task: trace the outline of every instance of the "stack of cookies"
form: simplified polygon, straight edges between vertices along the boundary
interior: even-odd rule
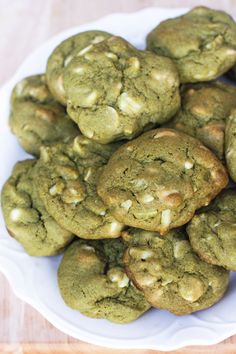
[[[236,22],[226,13],[202,7],[198,7],[180,17],[162,22],[147,36],[147,51],[138,50],[124,39],[102,31],[91,31],[78,34],[62,42],[52,53],[47,62],[46,73],[25,78],[15,86],[11,99],[10,127],[24,149],[36,158],[17,163],[2,190],[2,208],[8,233],[21,243],[30,256],[51,256],[64,253],[58,272],[58,282],[61,294],[67,305],[90,317],[103,318],[119,323],[127,323],[136,319],[152,306],[179,315],[187,314],[210,307],[221,299],[227,289],[230,271],[236,271],[236,189],[233,183],[230,189],[226,189],[229,181],[228,174],[236,183],[236,87],[217,78],[225,74],[234,79],[236,71]]]

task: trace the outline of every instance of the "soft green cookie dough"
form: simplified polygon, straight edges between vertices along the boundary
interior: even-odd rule
[[[181,108],[174,118],[167,126],[184,132],[199,139],[202,143],[214,152],[221,160],[224,159],[224,134],[226,121],[230,114],[232,109],[236,107],[236,87],[224,83],[220,81],[214,81],[216,82],[187,85],[181,92]]]
[[[165,234],[168,230],[182,225],[188,222],[194,214],[195,210],[208,203],[226,186],[228,179],[226,171],[221,163],[210,150],[201,144],[198,140],[183,133],[170,129],[162,128],[147,132],[138,138],[120,147],[113,155],[105,167],[98,184],[98,193],[110,209],[115,218],[127,225]]]
[[[17,163],[14,168],[11,176],[5,184],[2,190],[2,195],[1,199],[2,203],[2,209],[7,229],[12,237],[13,237],[22,244],[28,254],[32,256],[51,256],[60,253],[68,243],[72,240],[73,236],[71,232],[67,231],[59,226],[52,217],[48,214],[41,201],[35,187],[39,182],[35,176],[34,173],[35,160],[26,160]]]
[[[206,7],[197,7],[184,15],[173,19],[169,19],[160,23],[147,37],[147,48],[160,55],[163,55],[174,60],[180,73],[180,81],[183,83],[205,81],[215,79],[229,70],[236,63],[236,25],[232,17],[222,11],[213,10]]]
[[[233,110],[226,123],[225,136],[225,155],[228,171],[232,179],[236,182],[236,110]]]
[[[158,56],[152,53],[138,50],[122,38],[118,37],[112,37],[89,48],[73,58],[66,68],[64,75],[64,82],[67,98],[67,110],[69,115],[78,125],[84,135],[96,141],[104,144],[124,138],[129,139],[139,134],[144,130],[167,121],[174,115],[180,106],[179,81],[177,70],[170,59]]]
[[[29,153],[38,156],[40,147],[45,144],[46,145],[57,142],[66,142],[78,135],[79,131],[77,127],[71,119],[69,119],[63,106],[56,102],[49,91],[45,81],[45,75],[34,75],[21,80],[15,87],[12,93],[11,100],[11,111],[9,119],[9,122],[11,130],[17,137],[22,147]]]
[[[221,299],[227,288],[229,280],[229,272],[221,267],[211,265],[201,260],[193,251],[185,232],[182,230],[173,230],[163,237],[158,234],[136,229],[132,229],[128,232],[124,232],[124,238],[128,241],[129,247],[125,254],[124,260],[127,272],[137,287],[143,291],[146,299],[155,307],[165,309],[177,315],[184,315],[210,307]]]
[[[130,283],[129,279],[125,273],[122,258],[124,251],[124,245],[120,239],[115,240],[93,241],[75,241],[66,251],[58,271],[58,281],[61,294],[66,304],[72,308],[78,310],[83,314],[95,318],[105,318],[113,322],[120,323],[127,323],[136,319],[151,307],[144,298],[143,294]]]
[[[47,81],[50,90],[54,97],[62,104],[66,106],[66,99],[64,87],[64,79],[63,77],[65,68],[70,62],[74,55],[78,55],[81,51],[85,51],[89,48],[94,44],[98,43],[111,36],[109,33],[101,31],[87,31],[75,35],[66,39],[56,47],[48,59],[46,71]]]
[[[187,232],[189,236],[191,245],[196,253],[205,261],[209,263],[221,266],[232,271],[236,271],[236,189],[229,189],[222,192],[206,210],[194,216],[187,228]]]
[[[101,145],[92,141],[87,138],[79,135],[74,141],[68,144],[57,144],[50,147],[42,148],[40,160],[37,164],[36,168],[38,175],[38,192],[49,214],[52,215],[59,224],[81,238],[96,239],[119,237],[124,226],[123,224],[115,220],[101,199],[97,194],[96,189],[96,184],[99,177],[104,166],[111,155],[117,148],[120,144]]]

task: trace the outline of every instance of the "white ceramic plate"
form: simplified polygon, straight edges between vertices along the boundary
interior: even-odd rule
[[[236,332],[236,309],[235,305],[236,291],[236,275],[232,276],[229,290],[221,302],[209,309],[191,315],[180,317],[172,315],[165,311],[151,310],[139,319],[129,325],[117,325],[104,320],[90,319],[71,309],[66,306],[60,296],[57,285],[57,268],[60,261],[60,257],[43,258],[29,257],[18,243],[8,236],[1,214],[0,216],[0,270],[5,274],[17,296],[34,307],[49,321],[56,327],[67,334],[81,340],[99,345],[117,348],[138,348],[162,350],[169,351],[189,345],[204,345],[217,343]],[[128,14],[114,14],[92,23],[68,30],[49,40],[26,59],[10,82],[3,87],[0,92],[0,159],[1,163],[0,182],[0,188],[9,175],[15,162],[29,157],[19,146],[15,137],[11,134],[7,125],[9,109],[9,99],[11,90],[17,81],[26,76],[44,71],[47,58],[55,46],[64,39],[78,32],[90,29],[98,29],[105,30],[124,37],[140,48],[144,48],[146,34],[160,21],[170,17],[174,17],[188,10],[186,9],[167,9],[149,8],[139,12]]]

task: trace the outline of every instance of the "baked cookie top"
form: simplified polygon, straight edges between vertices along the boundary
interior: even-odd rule
[[[105,318],[113,322],[122,323],[127,323],[133,321],[150,308],[142,293],[130,282],[125,272],[122,259],[124,251],[124,245],[120,238],[115,240],[86,241],[82,240],[75,241],[66,251],[58,271],[58,281],[61,294],[66,304],[74,309],[78,310],[85,315],[96,318]]]
[[[206,146],[210,149],[222,160],[224,159],[224,138],[226,121],[230,114],[232,109],[236,107],[236,88],[220,81],[215,81],[215,82],[186,85],[181,92],[181,107],[173,120],[168,123],[168,127],[179,130],[199,139]]]
[[[236,138],[235,140],[236,132],[236,109],[231,112],[231,114],[226,122],[225,137],[225,155],[227,166],[227,168],[231,178],[236,182]]]
[[[67,144],[57,144],[53,146],[42,148],[40,159],[36,167],[38,175],[38,192],[47,210],[61,226],[69,230],[76,235],[82,238],[97,239],[119,237],[124,225],[116,220],[111,214],[106,206],[96,192],[96,184],[99,177],[104,166],[111,155],[117,148],[121,144],[100,145],[80,135],[72,142]]]
[[[206,7],[200,6],[179,17],[167,20],[160,23],[147,37],[147,48],[159,54],[173,59],[179,71],[180,77],[180,81],[184,83],[204,81],[215,79],[226,72],[233,66],[236,61],[236,25],[232,17],[222,11],[213,10]]]
[[[78,125],[84,135],[98,142],[105,144],[116,140],[132,138],[146,129],[165,122],[173,116],[180,106],[179,81],[177,70],[170,59],[158,56],[152,53],[138,50],[122,38],[113,36],[100,43],[94,45],[73,58],[65,69],[64,82],[67,98],[67,110],[69,115]]]
[[[64,107],[55,101],[48,89],[45,79],[45,75],[35,75],[26,78],[20,81],[13,90],[11,98],[11,111],[9,119],[9,124],[12,131],[17,137],[22,147],[29,153],[38,157],[40,146],[58,142],[66,142],[78,135],[79,130],[72,120],[67,115]]]
[[[2,209],[5,222],[10,235],[22,244],[28,254],[32,256],[51,256],[62,252],[66,245],[71,241],[73,237],[72,233],[60,227],[53,218],[49,215],[40,199],[35,187],[38,182],[34,175],[35,160],[26,160],[17,163],[14,168],[12,174],[5,184],[2,190],[1,203],[2,201]]]
[[[124,233],[124,238],[128,243],[129,246],[125,253],[124,260],[127,273],[137,287],[143,291],[146,298],[154,307],[165,309],[177,315],[182,315],[187,314],[207,308],[218,302],[225,292],[227,288],[229,279],[229,272],[222,267],[214,266],[204,262],[194,253],[187,237],[185,231],[179,229],[173,230],[163,237],[156,233],[146,231],[137,229],[132,229]]]
[[[57,101],[66,106],[66,98],[64,86],[64,72],[65,68],[69,63],[72,60],[73,56],[78,54],[88,49],[94,44],[98,43],[111,36],[112,35],[108,33],[103,31],[85,31],[87,32],[82,32],[68,38],[62,42],[54,49],[49,58],[47,63],[46,72],[47,81],[50,91]]]
[[[232,271],[236,271],[236,189],[227,189],[220,194],[209,206],[206,211],[201,212],[193,217],[187,228],[187,232],[189,236],[190,242],[195,252],[205,261],[209,263],[221,266]]]
[[[228,181],[226,170],[221,163],[210,150],[201,144],[198,140],[183,133],[170,129],[162,128],[147,132],[138,138],[121,146],[112,156],[102,172],[98,184],[98,193],[109,208],[114,217],[127,225],[165,234],[168,230],[186,224],[192,217],[196,209],[208,204],[226,185]]]

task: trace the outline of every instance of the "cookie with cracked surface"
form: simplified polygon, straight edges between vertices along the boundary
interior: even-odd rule
[[[187,13],[179,17],[161,22],[147,37],[147,48],[160,55],[166,56],[170,58],[175,62],[180,74],[180,81],[183,83],[207,81],[215,79],[228,71],[236,63],[236,25],[232,17],[222,11],[213,10],[206,7],[196,7]]]
[[[99,196],[96,191],[96,184],[103,168],[112,153],[116,150],[120,143],[105,145],[98,144],[83,136],[77,136],[72,143],[64,144],[59,144],[49,147],[43,147],[40,159],[36,167],[40,183],[38,185],[38,192],[49,214],[51,214],[59,224],[81,238],[95,239],[110,238],[115,238],[119,237],[124,226],[113,217]]]
[[[143,295],[129,280],[125,272],[122,259],[125,247],[120,238],[115,240],[85,241],[83,240],[75,241],[66,251],[58,271],[58,283],[61,294],[66,304],[72,308],[78,310],[84,315],[95,318],[105,318],[113,322],[120,323],[127,323],[136,319],[149,309],[150,305],[145,299]]]
[[[205,261],[209,263],[221,266],[232,271],[236,271],[236,202],[236,189],[227,189],[221,193],[207,209],[206,211],[201,212],[193,217],[187,228],[187,232],[189,236],[190,242],[195,252]]]
[[[194,252],[184,230],[177,229],[170,231],[164,238],[157,233],[136,229],[132,229],[124,233],[124,238],[128,243],[129,246],[124,255],[124,262],[126,267],[127,273],[137,287],[142,290],[146,298],[152,306],[168,310],[168,311],[177,315],[182,315],[187,314],[207,308],[218,302],[224,294],[227,288],[229,280],[229,272],[222,267],[211,265],[201,260]]]
[[[236,182],[236,110],[233,110],[226,123],[225,136],[225,157],[228,171],[232,179]]]
[[[193,217],[195,210],[209,203],[226,185],[228,181],[227,172],[221,163],[209,149],[204,146],[196,139],[176,130],[161,128],[144,133],[138,138],[121,146],[112,156],[101,174],[98,185],[98,193],[109,208],[114,217],[127,225],[153,231],[157,231],[164,235],[170,229],[175,228],[186,223]]]
[[[78,128],[66,113],[65,108],[55,101],[48,89],[45,79],[45,75],[34,75],[21,80],[15,87],[12,93],[11,100],[11,111],[9,119],[9,123],[11,130],[17,137],[24,150],[33,155],[38,156],[39,152],[40,146],[44,145],[48,145],[59,141],[64,142],[68,141],[79,134]]]
[[[38,181],[35,177],[34,172],[35,160],[26,160],[17,163],[14,168],[12,174],[3,187],[1,201],[2,199],[2,209],[7,229],[12,237],[22,244],[27,253],[32,256],[51,256],[61,253],[66,246],[72,241],[73,237],[72,233],[60,227],[52,217],[47,212],[41,200],[40,199],[35,186]]]
[[[59,44],[54,50],[50,56],[47,63],[46,73],[47,81],[50,91],[57,101],[59,101],[62,105],[66,106],[66,98],[64,86],[64,72],[65,68],[69,63],[74,56],[84,52],[89,49],[92,45],[101,42],[112,35],[108,33],[103,31],[85,31],[68,38]]]
[[[179,130],[199,139],[206,146],[210,149],[222,160],[224,159],[224,138],[226,121],[230,114],[232,109],[236,108],[236,88],[220,81],[214,81],[216,82],[187,85],[181,92],[181,107],[180,109],[172,121],[168,123],[168,127]]]
[[[111,37],[102,42],[95,45],[82,54],[74,57],[65,69],[64,80],[67,97],[67,110],[69,115],[78,125],[84,135],[100,143],[106,144],[115,140],[130,139],[139,134],[144,130],[167,121],[174,115],[180,106],[179,81],[177,70],[170,59],[158,56],[153,53],[138,50],[122,38],[118,37]]]

